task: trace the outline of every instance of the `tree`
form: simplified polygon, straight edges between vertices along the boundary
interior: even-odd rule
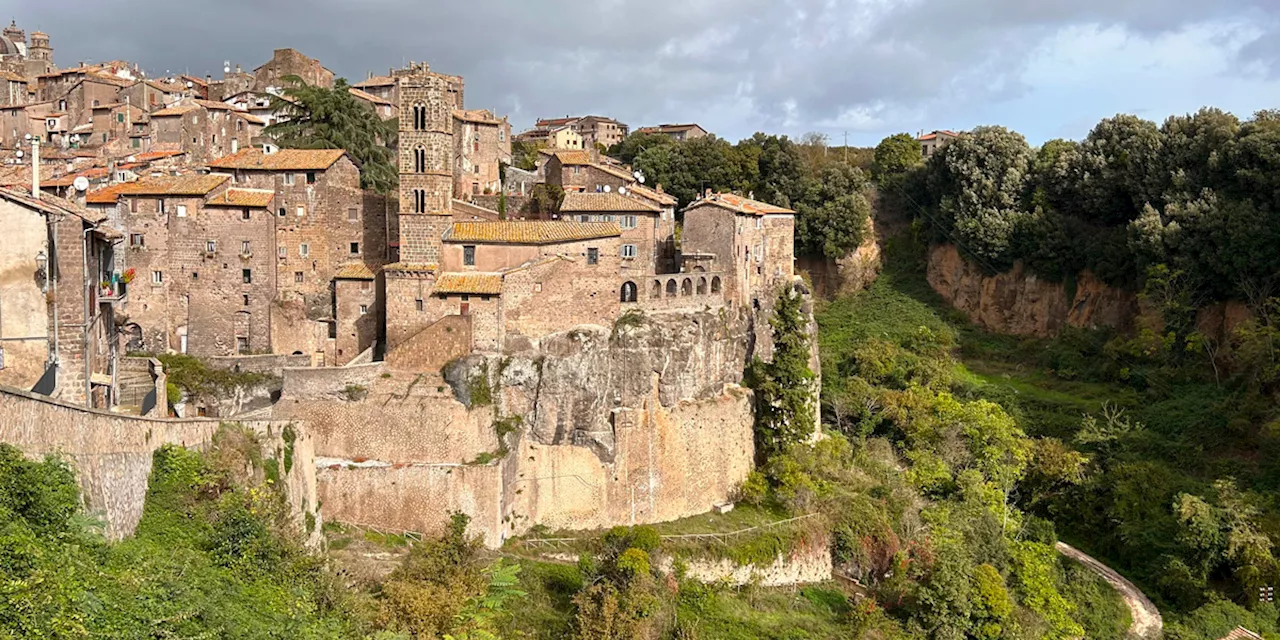
[[[792,444],[807,441],[815,431],[813,387],[815,376],[809,367],[810,353],[807,318],[802,309],[804,300],[800,293],[789,286],[779,294],[770,323],[774,342],[773,361],[754,360],[749,373],[749,384],[756,392],[756,433],[757,449],[763,460],[783,451]]]
[[[398,183],[398,174],[392,150],[396,142],[398,127],[397,120],[383,121],[373,108],[352,95],[345,79],[338,79],[332,89],[307,84],[296,75],[283,77],[285,87],[281,95],[272,97],[271,107],[279,116],[279,120],[266,128],[265,133],[275,138],[282,147],[300,149],[345,149],[360,169],[362,187],[384,193],[394,192]]]
[[[679,144],[676,140],[664,134],[635,132],[631,134],[608,150],[608,155],[626,164],[632,164],[639,155],[647,149],[663,146],[667,146]]]
[[[871,207],[864,193],[867,187],[866,180],[860,170],[841,163],[828,165],[819,177],[808,180],[808,189],[803,199],[796,204],[796,244],[798,252],[833,259],[842,258],[860,245],[866,236]]]
[[[899,133],[883,139],[876,147],[872,169],[872,174],[878,182],[882,182],[893,177],[902,175],[922,164],[921,146],[914,137],[906,133]]]
[[[512,145],[512,162],[515,167],[525,171],[535,171],[537,167],[538,155],[538,151],[545,146],[536,143],[517,140],[513,140]]]
[[[1154,123],[1129,115],[1119,115],[1102,121],[1091,131],[1081,146],[1079,158],[1081,180],[1079,190],[1084,216],[1095,222],[1108,225],[1124,224],[1132,220],[1148,202],[1158,208],[1163,204],[1163,193],[1168,182],[1164,172],[1164,136]]]

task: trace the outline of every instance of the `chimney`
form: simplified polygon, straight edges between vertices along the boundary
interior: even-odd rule
[[[660,194],[665,194],[664,189],[661,183],[657,183],[656,186],[656,191]]]
[[[40,200],[40,144],[38,138],[32,138],[32,151],[31,155],[32,161],[32,197],[37,200]]]
[[[712,189],[710,188],[706,188],[705,193],[705,197],[710,198],[712,194]]]

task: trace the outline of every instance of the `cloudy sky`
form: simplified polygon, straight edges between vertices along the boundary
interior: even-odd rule
[[[1055,137],[1081,138],[1098,119],[1123,111],[1156,120],[1211,104],[1243,115],[1280,105],[1280,0],[425,0],[0,0],[0,16],[16,18],[21,27],[50,33],[59,65],[119,58],[139,63],[153,75],[183,72],[220,76],[224,59],[251,69],[267,60],[275,47],[296,47],[354,82],[410,60],[426,60],[437,70],[466,76],[468,106],[508,113],[517,129],[537,118],[586,113],[608,115],[633,125],[692,120],[733,141],[759,130],[797,135],[813,130],[828,134],[833,142],[872,145],[889,133],[1002,124],[1024,133],[1034,145]]]

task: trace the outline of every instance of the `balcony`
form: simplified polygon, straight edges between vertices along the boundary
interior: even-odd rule
[[[128,287],[127,283],[117,277],[100,282],[97,296],[99,304],[118,304],[126,300]]]

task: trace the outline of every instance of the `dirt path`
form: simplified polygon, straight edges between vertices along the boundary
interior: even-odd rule
[[[1065,556],[1081,563],[1101,577],[1120,593],[1131,611],[1132,621],[1129,634],[1146,639],[1160,637],[1163,625],[1161,615],[1154,605],[1136,586],[1109,567],[1078,550],[1062,542],[1058,542],[1055,546],[1058,552]]]

